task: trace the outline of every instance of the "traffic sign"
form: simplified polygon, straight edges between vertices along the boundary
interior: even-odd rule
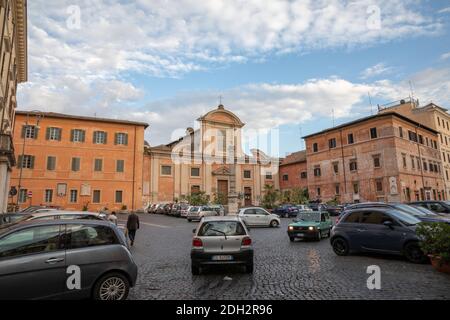
[[[28,191],[27,193],[27,197],[31,198],[33,194],[32,195],[32,191]]]

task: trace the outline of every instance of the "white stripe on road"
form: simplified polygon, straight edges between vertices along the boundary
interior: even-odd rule
[[[140,224],[150,226],[162,228],[171,228],[168,226],[155,224],[143,222],[140,222]],[[122,220],[120,220],[120,222],[124,222],[126,226],[126,221]]]

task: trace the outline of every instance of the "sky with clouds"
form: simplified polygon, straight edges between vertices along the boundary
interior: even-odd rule
[[[376,112],[376,105],[408,97],[411,92],[424,104],[431,101],[444,107],[450,108],[450,1],[422,0],[269,0],[151,0],[126,1],[122,0],[35,0],[28,2],[29,80],[19,88],[19,108],[23,110],[37,110],[145,121],[151,124],[145,136],[151,145],[167,143],[189,127],[196,127],[195,119],[218,105],[220,96],[225,107],[237,114],[249,129],[279,129],[281,155],[304,148],[300,137],[349,120]]]

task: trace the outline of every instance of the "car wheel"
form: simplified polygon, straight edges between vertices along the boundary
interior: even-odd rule
[[[120,273],[115,272],[107,274],[98,280],[94,287],[93,296],[94,300],[125,300],[128,296],[130,285],[128,280],[125,276]]]
[[[200,268],[198,266],[192,265],[191,268],[192,275],[200,275]]]
[[[193,221],[191,219],[187,219],[188,223],[189,222]]]
[[[278,227],[279,223],[277,222],[279,221],[273,220],[270,222],[270,226],[273,228]]]
[[[295,241],[295,237],[290,237],[290,241],[293,242]]]
[[[254,265],[253,262],[251,263],[246,265],[245,268],[245,272],[248,273],[253,273],[254,269]]]
[[[332,246],[334,253],[340,256],[344,256],[348,255],[349,251],[349,247],[348,242],[344,239],[340,237],[333,239],[332,241]]]
[[[410,242],[405,245],[404,250],[404,254],[405,256],[410,262],[415,263],[424,263],[427,261],[426,257],[420,248],[419,244],[416,242]]]

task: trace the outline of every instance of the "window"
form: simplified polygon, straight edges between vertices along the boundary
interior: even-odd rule
[[[46,133],[46,140],[50,140],[59,141],[61,140],[61,128],[52,127],[48,127]]]
[[[99,172],[102,171],[102,167],[103,161],[102,159],[94,159],[94,170],[95,172]]]
[[[374,168],[380,168],[381,166],[380,155],[374,155],[373,158]]]
[[[410,141],[418,142],[417,141],[417,134],[415,132],[409,131],[408,132],[408,136]]]
[[[422,144],[423,144],[423,136],[421,135],[419,135],[418,138],[419,143]]]
[[[339,172],[339,163],[337,162],[333,162],[333,170],[335,174],[338,174]]]
[[[161,165],[161,175],[168,176],[172,175],[172,167],[167,165],[163,165],[162,167]]]
[[[216,153],[225,155],[226,153],[226,137],[227,131],[223,129],[218,129],[216,138],[217,140],[216,149]]]
[[[440,120],[440,119],[441,118],[437,117],[438,122],[438,126],[440,126],[441,125]]]
[[[321,175],[321,171],[320,167],[315,167],[314,170],[314,176],[316,177],[320,177]]]
[[[427,136],[426,139],[426,146],[429,146],[429,140]]]
[[[427,162],[425,161],[423,161],[423,165],[424,171],[428,171],[428,169]]]
[[[421,170],[421,162],[419,157],[416,158],[417,164],[418,171],[419,170]]]
[[[447,169],[446,172],[446,179],[449,180],[449,173]]]
[[[192,168],[191,169],[191,176],[194,177],[199,177],[200,175],[200,168],[196,167]]]
[[[289,177],[288,178],[288,174],[283,174],[282,178],[284,182],[285,181],[288,181]]]
[[[403,168],[407,168],[406,154],[402,154],[402,158]]]
[[[354,142],[354,138],[353,133],[349,133],[351,134],[348,134],[347,139],[348,144],[353,144]]]
[[[317,195],[320,196],[321,196],[321,188],[319,188],[321,187],[317,188],[316,192],[317,190]]]
[[[429,170],[430,172],[434,172],[434,167],[433,163],[429,162]]]
[[[191,188],[191,193],[192,195],[200,193],[200,186],[198,185],[192,185]]]
[[[101,195],[101,191],[99,190],[93,190],[93,201],[91,202],[96,203],[100,203]]]
[[[445,152],[442,152],[442,158],[445,163],[446,161],[446,159]]]
[[[361,218],[360,223],[371,224],[378,224],[380,225],[387,221],[390,221],[394,223],[394,220],[390,217],[386,215],[381,212],[375,212],[377,211],[373,212],[363,212]]]
[[[18,168],[23,168],[32,169],[34,168],[35,156],[29,155],[20,155],[18,161]]]
[[[246,235],[245,230],[240,222],[232,221],[210,221],[212,222],[207,222],[202,225],[199,231],[199,236],[206,237],[216,237],[225,235],[228,236],[241,236]],[[256,212],[249,213],[247,209],[244,214],[256,214]]]
[[[373,139],[377,138],[377,128],[371,128],[370,131],[370,135],[371,139]]]
[[[68,249],[75,249],[95,246],[106,245],[119,244],[118,240],[114,232],[111,228],[107,226],[97,225],[67,225],[66,230],[66,237],[68,244]]]
[[[330,139],[329,140],[329,148],[332,149],[332,148],[336,148],[336,139],[334,138]]]
[[[0,257],[10,257],[49,252],[53,252],[61,249],[60,244],[60,226],[37,226],[32,228],[23,229],[8,235],[0,240]]]
[[[124,172],[124,160],[117,160],[116,163],[116,172],[120,172],[120,173]]]
[[[26,189],[20,189],[18,196],[18,202],[21,203],[25,203],[27,199],[27,194],[28,190]]]
[[[401,127],[399,127],[399,134],[400,138],[403,138],[404,137],[403,132],[403,128]]]
[[[70,190],[70,203],[77,203],[78,199],[78,191],[76,190]]]
[[[350,171],[357,171],[357,160],[355,159],[351,160],[350,161],[349,165]]]
[[[313,145],[313,152],[318,152],[318,145],[319,144],[315,143]]]
[[[51,189],[46,189],[45,192],[44,202],[49,203],[51,203],[53,199],[53,190]]]
[[[353,192],[354,194],[358,194],[359,192],[359,184],[360,183],[357,182],[353,183]]]
[[[122,203],[123,191],[121,190],[116,190],[115,193],[115,203]]]
[[[414,156],[411,156],[411,164],[413,171],[415,168],[415,160]]]
[[[32,125],[25,125],[23,126],[22,127],[22,131],[21,138],[33,139],[37,139],[38,129],[36,126]]]
[[[249,170],[244,170],[244,179],[251,179],[251,171]]]
[[[127,145],[128,143],[128,134],[124,133],[116,133],[115,136],[115,144],[118,145]]]
[[[51,171],[55,170],[56,166],[56,157],[52,156],[48,156],[47,159],[47,170]]]
[[[71,132],[71,142],[85,142],[85,131],[80,129],[72,129]]]
[[[80,158],[76,157],[74,158],[72,158],[71,163],[71,170],[74,172],[80,171]]]
[[[307,172],[301,172],[301,179],[307,179]]]
[[[265,177],[266,180],[272,180],[273,178],[272,172],[266,172]]]
[[[375,180],[376,186],[376,191],[378,192],[382,192],[383,190],[383,180],[381,179],[377,179]]]
[[[335,186],[335,194],[338,195],[340,194],[340,186],[341,185],[337,184]]]
[[[96,144],[106,144],[107,142],[107,133],[103,131],[95,131],[93,134],[93,143]]]

